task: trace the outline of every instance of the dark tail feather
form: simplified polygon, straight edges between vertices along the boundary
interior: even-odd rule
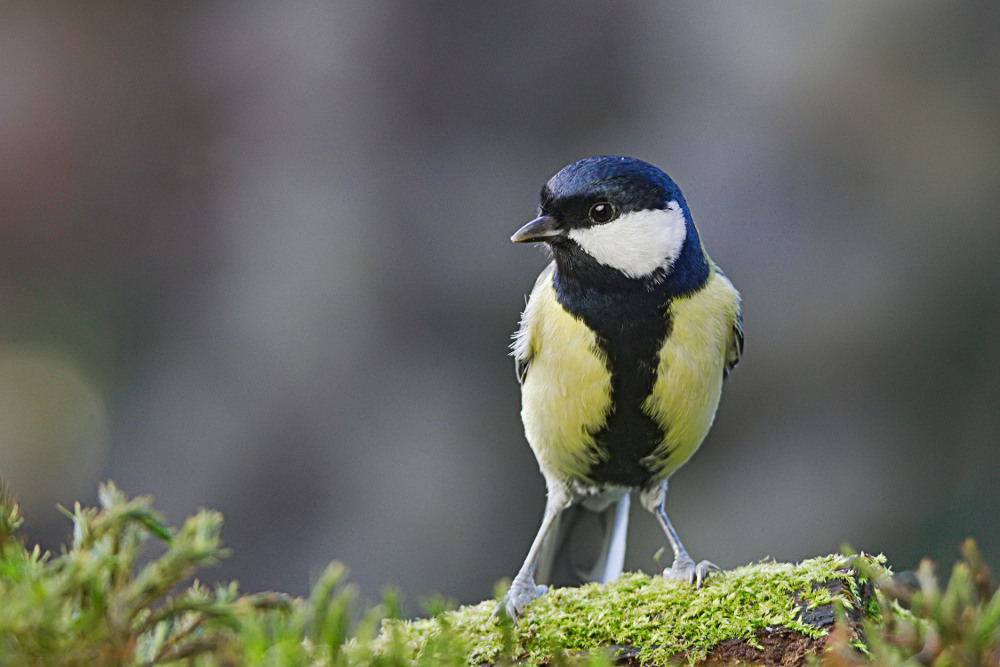
[[[535,581],[556,586],[574,586],[589,582],[606,583],[615,579],[621,573],[624,560],[630,498],[629,493],[616,493],[610,496],[595,496],[570,507],[563,511],[542,547],[535,570]]]

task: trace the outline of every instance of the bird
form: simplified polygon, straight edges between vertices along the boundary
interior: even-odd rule
[[[546,245],[552,259],[532,288],[511,347],[522,397],[521,413],[525,434],[546,483],[546,501],[541,525],[524,562],[495,611],[517,620],[531,601],[548,590],[534,579],[551,579],[559,568],[580,581],[612,582],[623,569],[630,499],[636,493],[643,507],[657,518],[674,553],[673,563],[662,575],[700,587],[707,577],[721,568],[708,561],[694,563],[666,515],[667,479],[694,455],[713,424],[725,378],[741,359],[744,341],[740,293],[707,254],[680,188],[666,173],[646,161],[622,156],[594,156],[563,167],[542,186],[537,217],[514,232],[511,241]],[[594,546],[582,563],[576,562],[569,548],[576,525],[588,526]]]

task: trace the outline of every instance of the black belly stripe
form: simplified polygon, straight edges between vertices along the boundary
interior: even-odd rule
[[[688,224],[686,238],[680,253],[669,271],[661,268],[642,278],[632,278],[613,268],[600,264],[571,241],[558,240],[551,243],[556,266],[553,283],[558,301],[570,313],[579,318],[596,333],[598,344],[605,353],[610,374],[613,410],[600,430],[593,434],[604,455],[590,468],[589,477],[595,483],[646,487],[652,473],[642,462],[663,440],[666,434],[656,422],[642,411],[641,406],[652,391],[659,363],[659,352],[672,327],[669,309],[672,299],[701,289],[707,282],[710,270],[693,225]]]
[[[604,426],[593,434],[604,456],[592,466],[588,476],[594,483],[645,486],[650,477],[650,470],[640,462],[663,441],[665,433],[657,423],[642,411],[641,406],[652,391],[659,361],[659,351],[670,332],[671,322],[668,312],[669,298],[643,289],[607,293],[569,285],[557,285],[557,298],[567,311],[578,317],[596,333],[598,344],[606,355],[611,380],[612,410]]]

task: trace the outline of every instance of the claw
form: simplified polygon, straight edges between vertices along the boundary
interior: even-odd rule
[[[686,556],[681,556],[675,559],[671,567],[667,570],[663,572],[663,576],[678,581],[694,584],[696,588],[700,588],[710,573],[722,571],[720,567],[708,561],[702,561],[696,565],[693,560]]]
[[[502,600],[498,603],[489,620],[491,621],[498,617],[501,611],[509,618],[516,622],[522,616],[525,609],[532,600],[547,592],[549,587],[536,585],[532,578],[528,577],[524,579],[516,578],[512,583],[510,588]]]

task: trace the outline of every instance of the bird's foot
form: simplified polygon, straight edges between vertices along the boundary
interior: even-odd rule
[[[509,618],[516,622],[530,602],[547,591],[549,587],[542,585],[536,585],[532,577],[528,576],[524,578],[516,577],[507,593],[499,603],[491,616],[491,620],[497,617],[502,610]]]
[[[696,564],[690,557],[686,554],[676,557],[671,567],[663,572],[663,576],[678,581],[694,584],[696,588],[700,588],[702,584],[709,574],[713,572],[722,572],[721,568],[714,564],[708,561],[702,561]]]

